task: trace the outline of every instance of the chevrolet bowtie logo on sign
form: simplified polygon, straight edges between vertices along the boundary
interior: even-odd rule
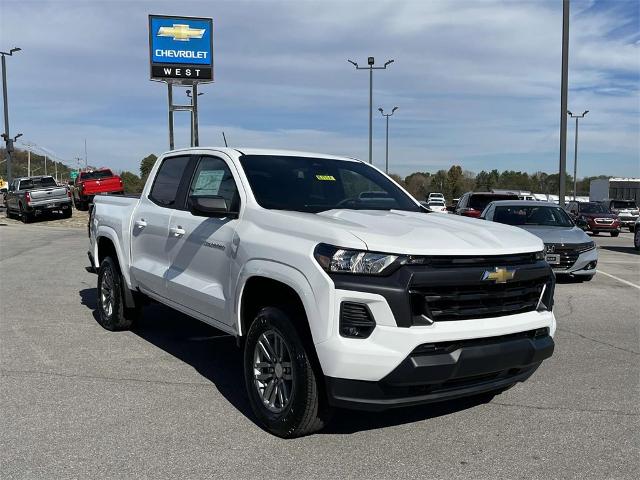
[[[516,271],[515,269],[509,269],[505,267],[495,267],[493,271],[486,271],[483,273],[482,280],[485,281],[493,281],[496,283],[505,283],[509,280],[511,280],[514,278]]]
[[[188,26],[190,25],[178,24],[173,24],[173,27],[160,27],[158,32],[158,36],[167,37],[171,37],[177,41],[184,41],[186,42],[193,38],[201,39],[205,33],[205,29],[193,29]]]
[[[211,18],[180,17],[172,16],[149,15],[150,79],[186,85],[197,83],[213,81],[213,22]]]

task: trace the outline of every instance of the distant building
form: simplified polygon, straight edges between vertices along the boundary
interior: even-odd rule
[[[640,178],[611,178],[609,179],[595,179],[591,181],[589,199],[592,201],[601,201],[609,199],[634,200],[638,203],[640,202]]]

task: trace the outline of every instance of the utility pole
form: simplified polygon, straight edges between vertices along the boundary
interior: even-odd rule
[[[28,155],[27,172],[27,176],[31,177],[31,150],[32,149],[28,148]]]
[[[7,79],[6,76],[6,61],[5,56],[13,56],[13,53],[21,51],[20,47],[14,47],[8,52],[0,52],[2,72],[3,92],[4,118],[4,133],[2,136],[5,142],[6,153],[7,157],[7,180],[9,183],[12,179],[12,164],[11,155],[14,149],[12,144],[15,140],[10,137],[8,105]]]
[[[580,118],[584,118],[589,111],[587,110],[580,115],[575,115],[570,111],[566,111],[571,118],[575,118],[575,133],[574,156],[574,175],[573,196],[573,200],[576,201],[577,189],[577,161],[578,139],[578,122]]]
[[[562,41],[562,56],[561,79],[561,106],[560,129],[560,150],[559,173],[559,206],[563,208],[565,206],[566,174],[566,144],[567,122],[567,107],[568,85],[568,64],[569,32],[570,0],[563,0],[563,18]]]
[[[88,167],[87,147],[87,142],[85,137],[84,141],[84,145],[85,159],[85,169],[89,168]]]
[[[385,114],[383,108],[378,109],[382,115],[386,120],[386,144],[385,165],[385,173],[388,174],[389,145],[389,117],[393,115],[398,108],[396,105],[389,114]]]
[[[373,97],[372,90],[373,74],[373,70],[386,70],[387,66],[395,61],[392,59],[385,62],[383,66],[374,67],[375,61],[374,57],[368,57],[367,61],[368,65],[367,67],[360,67],[357,63],[353,61],[348,59],[347,61],[353,65],[358,70],[369,70],[369,163],[372,164],[372,111]]]

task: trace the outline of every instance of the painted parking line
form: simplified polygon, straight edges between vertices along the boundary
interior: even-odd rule
[[[604,275],[614,279],[620,281],[620,282],[640,290],[640,285],[638,285],[618,277],[598,269],[597,272]]]

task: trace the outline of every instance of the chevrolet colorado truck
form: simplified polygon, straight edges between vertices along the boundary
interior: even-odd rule
[[[124,187],[122,179],[118,175],[114,175],[110,169],[100,169],[80,172],[74,183],[74,192],[73,197],[75,205],[78,210],[88,210],[90,204],[95,196],[101,194],[124,194]]]
[[[64,218],[72,217],[72,201],[68,188],[58,185],[52,176],[33,176],[31,177],[22,177],[14,179],[9,186],[4,199],[7,217],[18,216],[24,223],[28,223],[36,216],[55,211],[61,212]]]
[[[375,411],[473,396],[488,398],[528,378],[553,351],[556,322],[552,309],[555,277],[544,257],[542,240],[519,228],[459,216],[430,213],[390,178],[369,164],[353,159],[300,152],[225,148],[193,148],[168,152],[158,159],[139,198],[122,196],[96,196],[89,223],[91,265],[97,272],[97,316],[104,329],[130,329],[148,297],[235,336],[243,352],[245,390],[255,415],[268,431],[282,437],[296,437],[322,429],[334,407]]]

